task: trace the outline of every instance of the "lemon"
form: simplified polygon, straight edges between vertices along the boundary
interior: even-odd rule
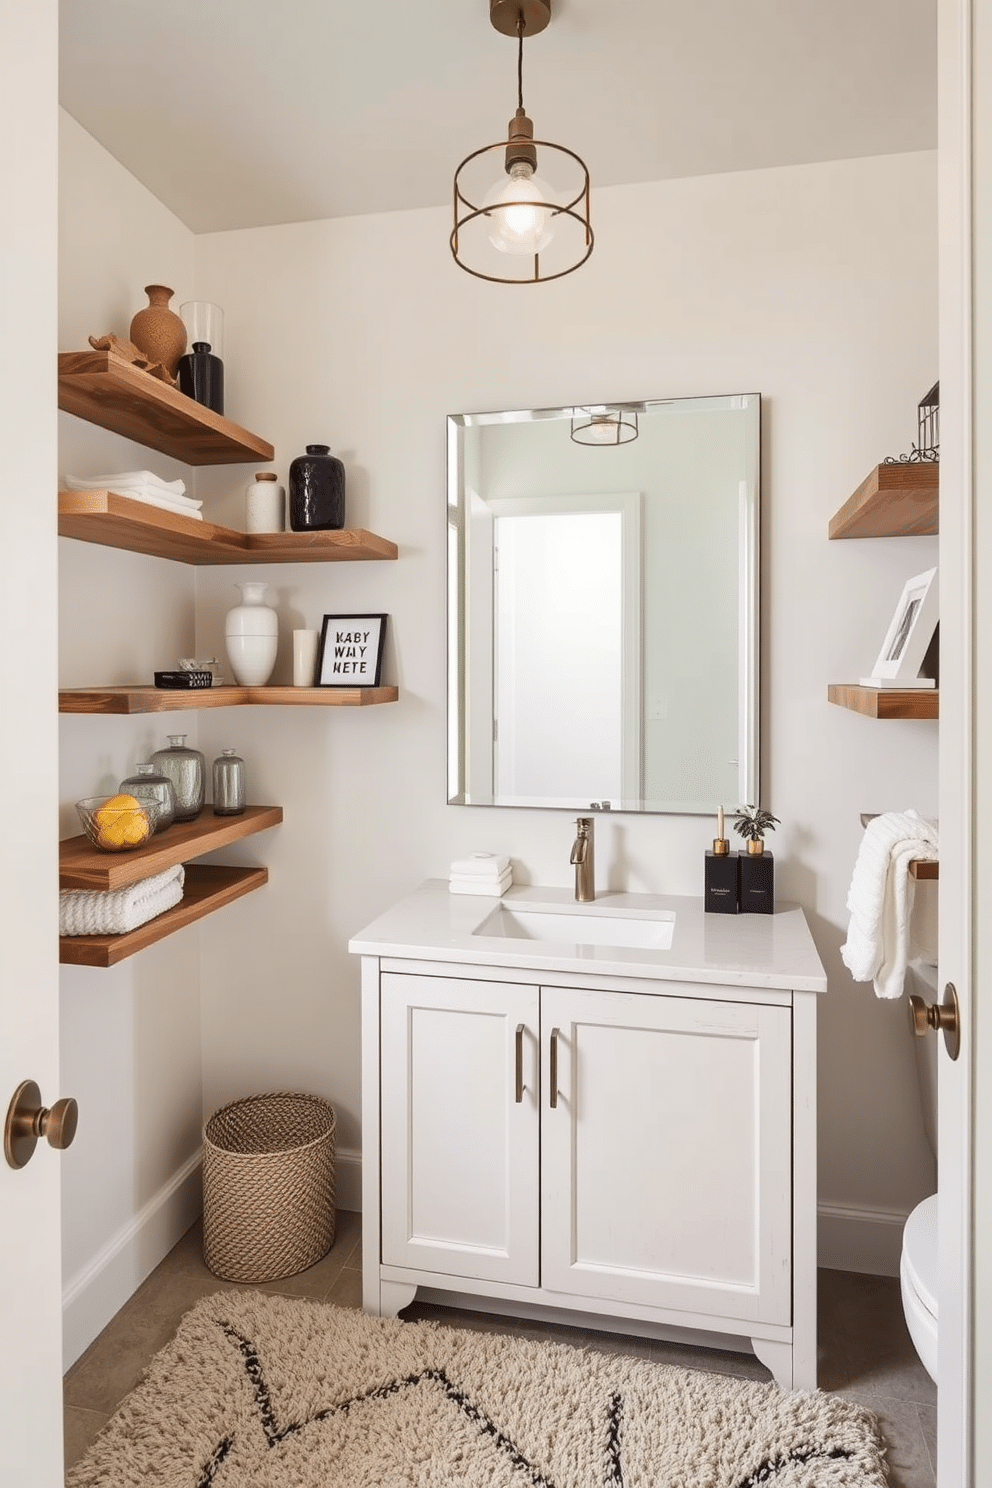
[[[139,845],[148,839],[151,833],[150,820],[140,802],[130,794],[122,793],[110,798],[94,815],[94,822],[98,830],[98,844],[108,850],[118,850]]]

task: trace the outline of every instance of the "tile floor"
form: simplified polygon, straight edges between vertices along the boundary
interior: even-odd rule
[[[866,1405],[876,1413],[889,1446],[890,1488],[935,1488],[936,1434],[936,1388],[917,1359],[904,1324],[897,1279],[823,1270],[819,1274],[820,1387]],[[125,1395],[136,1385],[150,1357],[170,1339],[183,1313],[200,1298],[226,1286],[208,1271],[202,1259],[200,1225],[190,1230],[67,1373],[64,1384],[66,1464],[75,1463]],[[402,1315],[410,1318],[433,1317],[450,1325],[483,1328],[562,1340],[746,1378],[770,1379],[768,1372],[751,1356],[658,1343],[647,1340],[458,1312],[415,1303]],[[361,1306],[360,1215],[339,1211],[335,1243],[327,1257],[304,1274],[262,1285],[261,1290],[355,1307]]]

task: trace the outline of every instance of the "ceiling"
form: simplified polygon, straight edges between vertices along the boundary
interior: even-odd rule
[[[63,107],[191,229],[200,232],[447,204],[455,166],[469,151],[502,138],[516,103],[516,43],[490,27],[487,0],[115,0],[60,0],[60,96]],[[936,0],[606,0],[552,0],[552,24],[524,45],[524,97],[538,136],[567,145],[584,157],[598,186],[935,148],[936,142]]]

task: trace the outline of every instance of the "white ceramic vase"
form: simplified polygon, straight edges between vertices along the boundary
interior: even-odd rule
[[[226,648],[234,676],[238,684],[244,686],[263,686],[268,680],[275,664],[278,642],[278,622],[276,612],[264,603],[267,584],[260,582],[244,582],[236,585],[242,596],[241,603],[228,612],[225,623]]]

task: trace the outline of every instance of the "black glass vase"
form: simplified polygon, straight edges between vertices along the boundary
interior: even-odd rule
[[[306,445],[306,454],[296,458],[290,463],[288,500],[290,528],[295,531],[341,529],[345,521],[345,470],[342,460],[330,454],[329,446],[320,444]]]
[[[210,343],[195,342],[190,352],[181,357],[178,366],[178,382],[180,391],[204,406],[219,414],[224,413],[224,383],[223,364],[220,358],[211,353]]]

